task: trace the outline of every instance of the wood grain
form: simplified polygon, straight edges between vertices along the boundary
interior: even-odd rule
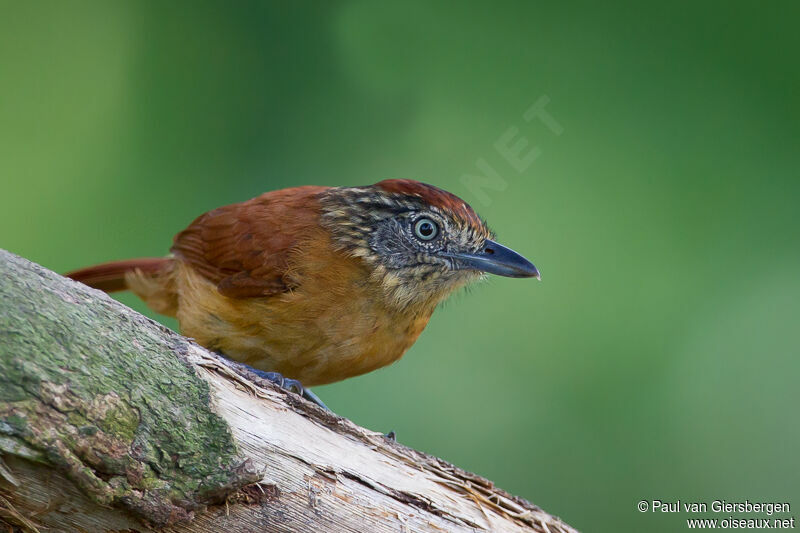
[[[169,340],[164,344],[175,348],[169,355],[188,365],[209,388],[209,408],[227,424],[239,457],[260,475],[259,483],[231,487],[215,502],[196,507],[192,519],[175,522],[161,530],[171,532],[329,531],[334,532],[465,532],[488,531],[569,533],[575,530],[538,507],[497,488],[490,481],[460,469],[440,459],[390,441],[381,434],[360,427],[278,388],[257,386],[235,372],[212,353],[148,321],[128,309],[98,292],[74,283],[0,250],[0,288],[7,289],[9,282],[26,289],[0,301],[0,317],[23,314],[48,292],[73,296],[59,299],[65,307],[45,316],[34,312],[25,319],[59,321],[58,316],[69,316],[71,306],[96,306],[105,310],[104,320],[126,320],[126,325]],[[0,524],[9,526],[11,531],[70,532],[77,531],[148,531],[146,520],[115,501],[101,504],[74,481],[62,467],[24,449],[11,447],[0,431]],[[71,332],[86,342],[74,344],[88,350],[97,324],[87,323],[85,329]],[[43,362],[34,349],[25,363],[33,367]],[[6,335],[0,335],[0,356],[9,357]],[[130,401],[146,403],[153,400],[144,395]],[[0,376],[0,389],[13,385]],[[179,414],[185,407],[177,403],[174,408]],[[37,338],[25,339],[35,347]],[[25,394],[24,388],[15,389],[15,394]]]

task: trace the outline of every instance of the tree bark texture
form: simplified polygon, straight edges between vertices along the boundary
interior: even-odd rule
[[[275,387],[257,385],[235,372],[217,356],[104,295],[0,249],[0,526],[23,532],[123,531],[216,532],[262,531],[401,532],[495,531],[568,533],[576,530],[530,503],[496,488],[491,482],[431,456],[403,446]]]

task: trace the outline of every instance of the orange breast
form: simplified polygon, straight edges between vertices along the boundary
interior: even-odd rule
[[[370,280],[369,273],[362,261],[333,251],[328,235],[320,230],[295,248],[290,257],[287,278],[292,280],[290,291],[265,298],[234,299],[222,295],[215,285],[181,261],[177,261],[174,280],[178,296],[178,317],[182,333],[195,339],[202,345],[259,369],[279,372],[308,386],[334,382],[371,371],[396,361],[415,341],[426,325],[433,311],[433,305],[401,310],[388,305],[381,286]]]

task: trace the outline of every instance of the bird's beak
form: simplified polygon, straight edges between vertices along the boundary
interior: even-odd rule
[[[524,257],[511,249],[491,240],[486,240],[483,249],[477,253],[451,253],[446,255],[454,260],[458,268],[475,270],[507,277],[521,278],[534,277],[541,280],[540,274],[536,267]]]

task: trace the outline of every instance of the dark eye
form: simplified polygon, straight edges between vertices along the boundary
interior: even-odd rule
[[[414,232],[416,237],[424,241],[429,241],[435,238],[439,231],[438,224],[427,218],[422,218],[414,223]]]

